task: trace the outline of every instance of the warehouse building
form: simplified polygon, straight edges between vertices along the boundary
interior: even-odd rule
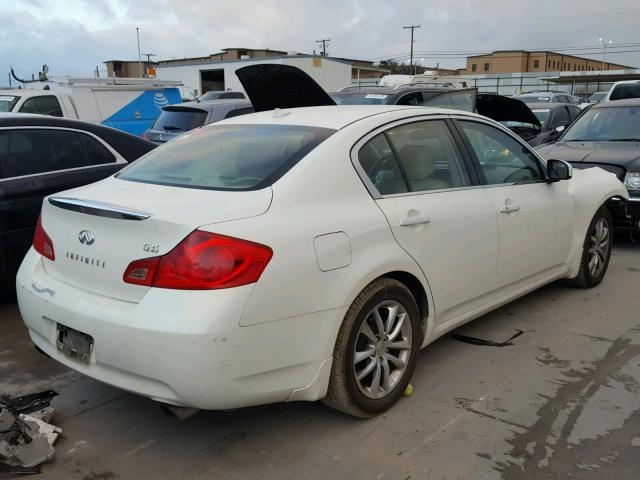
[[[156,78],[163,80],[178,80],[183,82],[182,92],[183,98],[191,98],[212,90],[244,91],[235,73],[238,68],[254,64],[271,63],[295,66],[306,72],[327,91],[334,91],[351,84],[352,78],[385,75],[387,71],[373,66],[372,62],[358,60],[328,57],[314,54],[304,54],[266,49],[228,48],[210,56],[157,61]]]

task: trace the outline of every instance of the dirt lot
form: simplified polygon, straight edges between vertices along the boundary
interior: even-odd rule
[[[39,478],[51,480],[168,479],[376,479],[380,480],[443,479],[638,479],[640,468],[640,245],[624,241],[617,242],[609,271],[602,285],[593,290],[576,290],[560,284],[550,285],[459,329],[457,333],[503,341],[520,328],[526,332],[506,348],[470,345],[446,336],[422,352],[413,381],[415,392],[384,415],[368,420],[352,419],[316,403],[284,404],[222,412],[203,412],[182,422],[171,420],[152,401],[130,395],[77,374],[34,351],[14,302],[6,302],[0,309],[0,392],[15,395],[48,388],[59,390],[54,421],[65,433],[58,442],[55,462],[45,465]]]

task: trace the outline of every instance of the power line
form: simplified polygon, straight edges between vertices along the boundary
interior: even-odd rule
[[[421,26],[419,25],[411,25],[409,26],[403,26],[403,29],[411,29],[411,34],[410,55],[410,70],[413,66],[413,57],[414,37],[414,30],[417,28],[421,28]]]
[[[318,40],[317,39],[316,44],[322,44],[322,56],[326,56],[326,46],[331,40],[331,38],[326,38],[328,39],[324,39]]]

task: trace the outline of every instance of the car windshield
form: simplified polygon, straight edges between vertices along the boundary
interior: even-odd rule
[[[169,132],[185,132],[204,125],[207,116],[207,112],[199,109],[178,108],[174,107],[162,111],[152,127],[153,130],[163,130]]]
[[[606,93],[604,92],[596,92],[598,93],[593,93],[589,98],[589,102],[598,102],[602,100],[606,95]]]
[[[0,112],[10,112],[18,101],[20,97],[11,95],[0,95]]]
[[[116,178],[132,181],[189,188],[220,190],[252,190],[267,187],[282,176],[302,158],[332,134],[336,130],[314,127],[282,125],[214,125],[196,130],[154,150],[120,172]]]
[[[640,83],[635,83],[633,84],[623,84],[615,86],[610,96],[610,100],[620,100],[625,99],[640,98]]]
[[[551,101],[551,98],[548,96],[542,96],[528,95],[526,96],[522,96],[516,97],[517,99],[522,101],[522,102],[530,104],[531,103],[547,103]]]
[[[339,93],[331,95],[332,99],[339,105],[380,105],[385,104],[388,102],[390,95],[382,94],[359,92],[351,92],[349,93]]]
[[[592,108],[581,116],[567,131],[561,140],[566,141],[634,141],[640,139],[640,107],[621,107],[596,108]]]
[[[537,117],[541,125],[544,125],[549,116],[550,112],[550,109],[532,109],[532,113]]]
[[[201,101],[210,100],[220,99],[224,93],[225,92],[219,91],[212,91],[205,93],[200,99]]]

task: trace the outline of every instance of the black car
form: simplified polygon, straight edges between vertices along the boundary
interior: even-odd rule
[[[533,91],[520,94],[514,97],[528,104],[531,103],[554,103],[577,104],[576,100],[573,96],[563,92],[545,91]]]
[[[50,194],[90,183],[107,177],[154,148],[155,144],[122,131],[95,124],[47,116],[7,113],[0,116],[0,289],[4,290],[15,287],[15,275],[22,259],[31,245],[43,198]]]
[[[532,129],[531,134],[527,136],[521,135],[530,145],[535,146],[555,142],[560,136],[563,131],[567,127],[579,116],[582,111],[577,105],[572,104],[550,103],[531,103],[527,105],[538,119],[540,123],[540,128],[536,133],[536,129]],[[517,129],[522,129],[527,127],[527,125],[519,125],[515,122],[505,125],[517,132]]]
[[[417,106],[430,104],[430,100],[444,93],[457,92],[454,96],[447,95],[446,98],[452,98],[460,109],[468,109],[472,103],[472,99],[475,94],[474,89],[457,90],[452,87],[437,87],[423,86],[419,84],[401,85],[393,87],[378,87],[374,86],[360,87],[347,87],[330,95],[337,105],[413,105]]]
[[[614,218],[614,226],[638,232],[640,228],[640,99],[632,99],[597,103],[587,110],[568,128],[556,143],[537,147],[537,152],[547,159],[557,159],[569,162],[577,169],[599,167],[614,174],[625,184],[630,196],[626,211],[622,202]]]

